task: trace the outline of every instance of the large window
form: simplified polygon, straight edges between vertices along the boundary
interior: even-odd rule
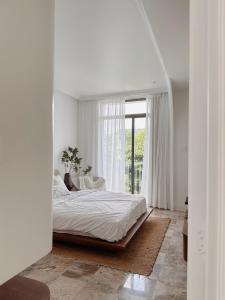
[[[137,100],[130,100],[126,101],[126,192],[133,193],[131,194],[136,194],[140,193],[141,186],[142,172],[143,165],[144,145],[145,130],[146,108],[146,99],[139,99]]]

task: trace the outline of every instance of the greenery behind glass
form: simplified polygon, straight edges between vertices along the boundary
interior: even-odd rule
[[[134,167],[135,171],[134,182],[134,193],[136,194],[140,193],[141,185],[142,168],[143,164],[144,146],[145,129],[136,129],[135,132],[135,140],[134,161]],[[125,178],[126,192],[131,193],[132,191],[131,172],[131,168],[132,146],[132,133],[131,129],[126,129],[126,173]]]

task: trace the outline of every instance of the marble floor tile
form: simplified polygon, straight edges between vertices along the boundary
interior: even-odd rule
[[[90,288],[85,288],[87,289],[84,289],[78,293],[75,299],[84,300],[118,300],[118,298],[117,294],[113,293],[115,294],[104,292],[103,292],[100,290],[94,290]]]
[[[167,232],[152,272],[150,276],[143,276],[136,274],[131,274],[110,268],[86,263],[82,263],[70,258],[64,258],[55,256],[50,254],[23,272],[22,275],[31,278],[39,280],[48,284],[51,292],[51,300],[186,300],[187,296],[186,290],[187,278],[187,263],[183,260],[182,247],[182,231],[183,221],[185,214],[180,212],[174,212],[156,209],[152,214],[154,216],[172,218]]]
[[[105,285],[106,286],[111,288],[113,292],[114,291],[118,291],[119,288],[123,286],[127,279],[127,274],[119,270],[117,270],[107,267],[100,267],[98,271],[96,273],[94,279],[95,277],[96,282],[98,282]]]
[[[80,279],[91,276],[92,275],[97,274],[95,273],[99,270],[99,266],[95,265],[88,264],[75,262],[66,269],[66,270],[62,275],[66,277],[72,278],[76,278],[76,279],[80,278]]]
[[[156,263],[156,264],[160,264],[160,265],[164,264],[165,256],[166,258],[166,253],[164,252],[160,252],[157,258]]]
[[[55,280],[73,263],[73,259],[64,258],[52,255],[48,255],[36,263],[34,264],[23,272],[20,274],[23,276],[43,282],[47,284]]]
[[[175,268],[170,266],[166,266],[162,268],[161,269],[157,279],[161,280],[159,281],[169,286],[174,287],[174,283],[176,283],[176,287],[179,288],[186,289],[187,284],[187,277],[186,270],[184,270],[183,266],[178,266]]]
[[[156,284],[156,280],[148,278],[148,277],[135,274],[129,274],[123,286],[119,291],[119,299],[127,299],[125,300],[132,299],[136,299],[134,300],[140,299],[144,300],[145,299],[149,299],[149,297],[151,297],[154,290],[154,288]]]
[[[49,284],[49,288],[51,293],[51,300],[73,300],[80,299],[76,297],[80,291],[84,289],[86,285],[86,281],[83,281],[79,279],[71,278],[65,276],[61,276],[54,281]]]
[[[174,286],[172,287],[163,283],[159,281],[156,284],[151,300],[175,300],[175,298],[178,292],[177,287]]]
[[[154,279],[156,280],[158,279],[163,265],[158,263],[156,260],[155,266],[154,264],[153,270],[149,277],[150,279]]]

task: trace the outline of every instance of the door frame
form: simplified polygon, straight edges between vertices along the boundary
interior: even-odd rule
[[[131,166],[132,172],[132,179],[131,186],[132,194],[134,194],[134,151],[135,143],[134,138],[135,122],[135,118],[146,118],[146,113],[141,113],[137,114],[133,113],[135,114],[126,114],[125,117],[127,119],[131,119],[132,125],[131,131],[132,137],[132,150],[131,148],[132,154],[132,162]],[[126,103],[133,102],[142,102],[146,101],[146,97],[143,97],[139,98],[134,98],[125,100]]]
[[[134,182],[134,173],[135,169],[134,164],[135,144],[135,119],[140,118],[146,118],[146,113],[141,113],[139,114],[126,114],[125,117],[127,119],[131,119],[131,133],[132,137],[131,146],[132,159],[131,164],[132,175],[131,186],[131,193],[134,194],[134,187],[135,189]],[[129,102],[131,102],[130,100]]]

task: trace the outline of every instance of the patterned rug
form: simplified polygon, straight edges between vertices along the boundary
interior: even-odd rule
[[[95,264],[109,267],[127,272],[148,276],[150,275],[159,252],[171,219],[167,218],[150,217],[142,226],[135,235],[126,249],[121,252],[112,252],[105,250],[84,247],[76,245],[60,243],[54,243],[52,254],[77,260],[77,261],[91,264]]]

